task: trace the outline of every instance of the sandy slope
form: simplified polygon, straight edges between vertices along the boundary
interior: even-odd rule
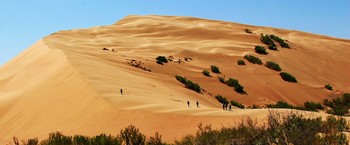
[[[42,39],[5,65],[0,70],[0,137],[1,141],[8,141],[14,136],[21,138],[35,137],[44,138],[49,132],[58,131],[68,134],[76,134],[95,135],[102,132],[106,133],[117,134],[120,129],[130,124],[134,124],[148,135],[153,135],[154,131],[159,131],[168,142],[187,134],[196,132],[198,123],[211,124],[215,127],[230,125],[244,117],[250,116],[261,121],[265,119],[268,110],[264,109],[250,110],[235,110],[231,112],[222,111],[218,102],[214,99],[214,95],[220,94],[230,99],[234,99],[246,105],[258,104],[262,105],[282,100],[295,105],[301,105],[306,101],[320,101],[337,96],[342,92],[350,92],[350,66],[350,40],[341,39],[295,31],[245,25],[226,22],[183,17],[147,16],[129,16],[112,25],[63,31],[57,32]],[[292,74],[298,79],[299,83],[295,84],[284,82],[277,73],[265,67],[248,63],[244,66],[237,66],[236,61],[243,58],[244,54],[252,54],[259,57],[265,61],[273,61],[279,63],[283,70]],[[269,55],[264,56],[254,53],[254,45],[263,45],[258,38],[260,33],[274,34],[288,40],[292,49],[279,49],[279,51],[269,51]],[[204,77],[201,73],[203,69],[209,69],[211,64],[219,67],[226,78],[231,77],[237,78],[244,87],[249,95],[242,95],[237,93],[232,89],[220,83],[214,73],[212,77]],[[208,92],[200,94],[184,88],[182,84],[175,80],[174,75],[182,75],[197,83]],[[171,56],[184,61],[184,57],[189,57],[194,60],[180,64],[172,62],[162,66],[155,63],[155,58],[160,55]],[[132,60],[141,61],[143,66],[153,71],[149,72],[133,67],[127,63]],[[190,100],[193,106],[195,101],[200,101],[200,108],[187,108],[186,100]],[[336,91],[327,91],[323,86],[328,83],[334,87]],[[252,29],[255,34],[248,34],[242,31],[246,28]],[[119,92],[122,87],[124,95]],[[108,52],[101,48],[109,48]],[[112,53],[112,49],[118,50]]]

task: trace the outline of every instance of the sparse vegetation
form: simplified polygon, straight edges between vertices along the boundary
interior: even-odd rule
[[[304,107],[308,110],[312,111],[323,110],[323,108],[321,104],[316,102],[308,102],[310,101],[304,103]]]
[[[250,55],[245,55],[244,58],[245,59],[249,61],[250,63],[262,65],[263,64],[260,58]]]
[[[267,54],[266,49],[262,46],[256,45],[255,48],[255,52],[259,54],[267,55],[268,53]]]
[[[204,70],[202,71],[203,75],[210,77],[211,77],[210,72],[208,70]]]
[[[214,65],[211,65],[211,70],[213,73],[217,73],[220,74],[221,73],[218,67]]]
[[[295,107],[294,106],[287,103],[288,102],[279,101],[275,104],[271,104],[265,105],[269,108],[286,108],[295,109]]]
[[[265,65],[267,67],[273,70],[277,71],[281,71],[282,70],[279,65],[279,64],[276,63],[271,61],[267,61]]]
[[[237,63],[239,65],[246,65],[244,61],[245,60],[238,60]]]
[[[331,108],[332,109],[328,111],[328,113],[336,115],[347,115],[349,114],[350,104],[350,93],[344,93],[341,97],[333,99],[331,101],[327,99],[324,100],[323,104]]]
[[[218,80],[222,83],[225,83],[225,78],[220,76],[218,76]]]
[[[280,47],[286,48],[290,48],[290,45],[289,47],[288,42],[287,44],[284,40],[277,36],[273,35],[269,35],[271,39],[275,40],[277,42],[282,46]]]
[[[270,50],[275,50],[276,52],[277,48],[275,44],[271,38],[267,35],[263,36],[265,35],[261,34],[261,38],[260,39],[263,43],[267,45]]]
[[[163,63],[167,63],[168,61],[166,57],[164,56],[159,56],[157,57],[156,58],[156,63],[163,65]]]
[[[290,74],[286,72],[281,72],[280,75],[284,81],[295,83],[297,83],[297,81],[295,77]]]
[[[243,30],[246,31],[244,32],[251,34],[252,34],[252,31],[249,29],[247,28]]]
[[[215,98],[222,104],[228,104],[229,103],[227,99],[224,97],[220,95],[216,95]]]
[[[327,84],[326,86],[325,84],[325,88],[329,90],[333,90],[332,86],[329,84]]]
[[[185,87],[195,91],[199,93],[200,93],[202,89],[201,88],[199,85],[189,80],[187,80],[187,78],[177,75],[174,77],[180,82],[185,85]]]
[[[234,88],[237,93],[241,93],[241,94],[245,93],[244,88],[238,81],[237,79],[229,78],[226,82],[227,85],[231,87],[235,87]]]
[[[139,132],[139,129],[132,125],[129,126],[124,129],[126,130],[121,130],[120,133],[122,139],[126,145],[143,145],[145,144],[146,136]]]
[[[230,100],[232,101],[230,102],[232,105],[242,109],[246,108],[245,107],[244,105],[234,100]]]

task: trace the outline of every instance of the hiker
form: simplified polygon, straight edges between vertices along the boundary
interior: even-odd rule
[[[198,101],[196,102],[197,108],[199,108],[199,102]]]
[[[120,92],[122,96],[123,94],[123,89],[120,89]]]
[[[225,110],[225,103],[222,104],[223,110]]]
[[[187,103],[188,107],[190,107],[190,102],[188,100]]]
[[[231,103],[229,106],[229,111],[231,111],[232,107]]]

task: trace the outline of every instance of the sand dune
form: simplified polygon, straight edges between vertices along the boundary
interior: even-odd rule
[[[84,29],[65,30],[54,33],[40,40],[21,54],[0,68],[0,140],[7,142],[14,136],[21,138],[37,137],[44,138],[49,132],[60,131],[66,134],[74,134],[95,135],[100,133],[117,134],[121,128],[131,124],[136,125],[140,130],[148,135],[152,135],[157,130],[167,142],[191,133],[195,133],[198,123],[211,124],[216,128],[223,126],[231,125],[245,117],[256,118],[260,121],[264,121],[269,110],[264,109],[223,111],[220,104],[215,100],[214,96],[220,94],[230,99],[234,99],[246,105],[258,104],[263,105],[282,100],[295,105],[301,105],[306,101],[321,101],[326,98],[332,98],[339,95],[343,92],[350,92],[350,58],[350,40],[341,39],[291,30],[245,25],[236,23],[185,17],[165,16],[129,16],[110,26],[101,26]],[[244,54],[251,54],[259,57],[264,61],[273,61],[279,63],[283,70],[292,74],[296,77],[299,83],[289,83],[282,80],[278,73],[263,66],[248,63],[244,66],[237,66],[236,61],[243,58]],[[259,55],[254,52],[254,45],[264,45],[260,40],[260,33],[276,35],[289,41],[291,49],[279,48],[279,51],[268,51],[269,55]],[[220,83],[214,73],[212,77],[205,77],[202,73],[203,69],[210,69],[210,65],[216,65],[226,77],[237,78],[245,88],[247,95],[238,94],[231,88]],[[200,94],[187,89],[173,77],[179,74],[197,83],[208,92]],[[155,58],[160,55],[173,56],[175,60],[181,59],[183,63],[170,62],[164,65],[155,64]],[[142,66],[151,70],[150,72],[133,67],[127,63],[133,60],[141,62]],[[327,91],[323,86],[329,83],[334,87],[335,91]],[[254,34],[244,32],[245,27],[251,29]],[[200,101],[200,109],[194,106],[196,101]],[[191,57],[192,61],[184,61],[184,57]],[[187,107],[187,100],[192,103],[190,108]],[[326,116],[322,113],[315,113],[316,116]],[[124,95],[120,94],[120,89],[124,89]],[[106,47],[110,50],[101,50]]]

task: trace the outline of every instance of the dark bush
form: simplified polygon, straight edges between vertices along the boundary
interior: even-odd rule
[[[260,58],[250,55],[245,55],[244,58],[245,59],[249,61],[250,63],[262,65],[263,64]]]
[[[218,67],[214,65],[211,65],[211,70],[213,73],[217,73],[220,74],[221,73]]]
[[[224,104],[228,104],[229,103],[227,99],[224,97],[220,95],[216,95],[215,97],[220,103]]]
[[[341,97],[333,99],[330,101],[327,99],[324,100],[323,104],[330,107],[331,109],[328,113],[336,115],[346,115],[350,112],[347,111],[350,109],[350,94],[348,93],[344,93]]]
[[[156,60],[156,62],[159,64],[167,63],[168,61],[166,57],[164,56],[160,56],[156,57],[157,62]]]
[[[200,93],[202,89],[201,88],[199,85],[189,80],[186,80],[188,79],[181,76],[177,75],[174,77],[180,82],[185,85],[185,87],[195,91],[199,93]]]
[[[166,143],[163,143],[161,137],[161,135],[157,132],[156,132],[154,137],[150,137],[149,142],[148,140],[147,145],[166,145]]]
[[[139,129],[132,125],[129,126],[123,130],[120,131],[120,134],[123,141],[126,145],[143,145],[145,144],[146,136],[139,132]]]
[[[321,104],[316,102],[310,102],[308,101],[304,103],[304,107],[308,110],[313,111],[317,111],[319,108],[319,110],[323,110],[323,108]]]
[[[267,55],[269,53],[267,53],[265,48],[262,46],[257,45],[256,47],[255,45],[255,52],[259,54]]]
[[[276,52],[277,48],[275,44],[271,38],[267,35],[263,36],[265,35],[261,34],[261,38],[260,38],[263,43],[267,45],[270,50],[275,50]]]
[[[325,84],[325,88],[329,90],[333,90],[332,86],[329,84],[327,84],[326,86]]]
[[[269,35],[271,39],[275,40],[277,42],[282,46],[280,47],[286,48],[290,48],[290,47],[284,40],[277,36],[273,35]]]
[[[261,108],[259,105],[253,104],[251,108],[253,109],[257,109]]]
[[[246,65],[244,61],[242,60],[238,60],[237,63],[239,65]]]
[[[244,29],[245,32],[251,34],[253,32],[249,29],[248,28]]]
[[[203,75],[210,77],[211,76],[209,71],[208,70],[204,70],[202,71]]]
[[[294,109],[295,107],[294,106],[287,103],[288,102],[279,101],[275,104],[271,104],[265,105],[269,108],[287,108]]]
[[[242,109],[246,108],[245,107],[244,105],[234,100],[230,100],[232,101],[230,102],[232,105]]]
[[[225,78],[220,76],[218,76],[218,80],[222,83],[225,83]]]
[[[234,87],[235,91],[239,93],[245,93],[244,88],[238,81],[237,79],[229,78],[226,82],[227,85],[231,87]]]
[[[281,71],[282,70],[279,65],[279,64],[276,63],[271,61],[267,61],[265,65],[267,67],[273,70],[277,71]]]
[[[290,74],[286,72],[281,72],[280,75],[284,81],[295,83],[297,82],[296,78]]]

